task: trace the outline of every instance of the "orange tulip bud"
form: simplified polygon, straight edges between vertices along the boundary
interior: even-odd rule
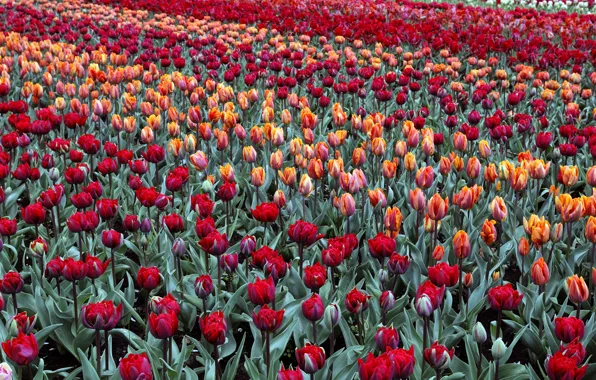
[[[191,155],[190,154],[189,160],[190,162],[196,170],[202,171],[206,169],[208,165],[208,160],[205,154],[201,151],[197,151],[197,152]]]
[[[437,245],[434,249],[432,255],[432,256],[435,261],[439,261],[443,259],[445,251],[444,247],[441,245]]]
[[[492,202],[491,200],[490,207],[493,219],[497,221],[498,222],[502,222],[506,219],[507,215],[507,209],[506,205],[504,201],[501,197],[497,196],[496,195]]]
[[[434,232],[439,230],[441,225],[441,224],[440,220],[436,221],[430,218],[428,214],[425,215],[424,224],[424,228],[426,232]]]
[[[428,203],[428,217],[435,221],[443,219],[446,215],[448,211],[449,203],[449,199],[447,198],[443,199],[439,194],[434,194],[431,198]]]
[[[583,278],[576,275],[574,275],[567,278],[566,283],[568,293],[570,301],[579,304],[586,301],[589,296],[589,291],[587,286]]]
[[[394,206],[395,207],[390,207],[386,209],[384,220],[384,224],[386,229],[392,232],[399,233],[403,219],[402,213],[398,207]]]
[[[300,194],[304,197],[307,197],[312,193],[313,189],[313,184],[311,179],[307,174],[303,174],[300,181],[299,186],[299,190]]]
[[[518,253],[523,257],[527,256],[529,254],[530,248],[528,239],[524,237],[522,237],[518,243]]]
[[[545,285],[549,281],[550,277],[550,272],[548,266],[541,256],[536,262],[534,262],[531,268],[531,276],[532,280],[536,285],[541,286]]]
[[[564,186],[569,187],[574,185],[578,182],[579,176],[579,170],[577,166],[561,166],[559,170],[558,177],[558,181],[564,185]]]
[[[463,282],[465,287],[470,289],[473,284],[473,274],[471,273],[465,273],[464,275]]]
[[[340,211],[342,215],[348,217],[354,214],[355,210],[355,201],[353,197],[350,193],[343,193],[340,199]]]
[[[409,198],[410,204],[414,210],[415,209],[418,213],[423,212],[426,206],[426,201],[424,193],[419,187],[409,191]]]
[[[493,244],[496,241],[497,237],[497,231],[495,226],[496,222],[495,220],[490,220],[486,219],[483,224],[481,230],[480,235],[484,242],[489,246]]]
[[[467,233],[463,230],[459,230],[455,235],[453,239],[453,245],[455,257],[459,259],[464,259],[468,257],[471,251],[471,247],[469,237]]]

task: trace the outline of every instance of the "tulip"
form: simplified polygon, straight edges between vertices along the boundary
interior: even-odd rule
[[[275,285],[271,277],[265,280],[263,280],[257,277],[254,283],[249,283],[247,289],[250,302],[256,305],[264,305],[269,303],[273,303],[273,307],[275,310],[275,296],[276,290]]]
[[[292,369],[292,367],[286,369],[283,363],[282,362],[282,366],[280,370],[277,375],[277,380],[303,380],[303,376],[301,370],[299,369]]]
[[[307,343],[304,347],[300,348],[296,348],[296,359],[301,370],[309,374],[313,374],[322,369],[325,364],[326,357],[325,352],[323,348],[313,344]]]
[[[35,360],[39,353],[38,343],[34,334],[30,334],[26,335],[20,332],[19,335],[12,339],[2,342],[2,347],[7,357],[17,365],[20,366],[27,366]]]
[[[204,336],[207,341],[214,346],[214,352],[216,367],[216,379],[220,379],[221,373],[219,361],[219,349],[218,347],[225,343],[226,335],[228,328],[226,320],[222,311],[215,311],[199,319],[199,325]],[[280,317],[276,314],[278,319]],[[282,313],[282,319],[283,317],[283,311]]]
[[[587,300],[589,296],[589,291],[587,286],[583,278],[576,275],[574,275],[567,278],[566,285],[570,301],[571,301],[577,304],[577,313],[576,317],[580,319],[580,314],[581,304]]]
[[[449,266],[447,263],[441,262],[432,267],[428,267],[428,277],[431,282],[435,285],[439,287],[443,286],[450,287],[456,285],[459,279],[459,268],[457,264],[453,266]]]
[[[547,375],[550,380],[562,380],[566,379],[581,380],[585,375],[587,369],[587,365],[579,367],[580,363],[576,360],[578,359],[567,356],[560,350],[553,355],[548,356],[545,362],[546,371]]]
[[[399,335],[398,330],[392,327],[380,327],[377,331],[374,338],[376,346],[379,351],[384,352],[388,347],[392,349],[398,348],[399,342]]]
[[[550,277],[550,272],[548,266],[541,256],[531,267],[531,276],[532,280],[535,284],[539,286],[543,286],[549,281]]]
[[[96,348],[97,371],[101,374],[100,358],[101,360],[100,339],[100,330],[104,330],[107,338],[107,331],[108,331],[116,327],[122,316],[122,304],[115,308],[112,301],[102,301],[104,302],[92,303],[84,305],[81,310],[81,320],[83,325],[88,328],[95,330]],[[106,352],[106,371],[108,368],[108,355]]]
[[[584,323],[582,320],[572,316],[569,317],[555,318],[555,329],[554,327],[555,336],[564,343],[569,343],[577,339],[581,340],[584,336]]]
[[[434,221],[438,221],[444,218],[448,212],[449,202],[449,198],[442,199],[439,194],[434,194],[428,202],[428,216]]]
[[[488,301],[491,309],[498,311],[497,330],[497,337],[500,337],[502,310],[510,311],[516,309],[524,296],[513,288],[511,284],[507,284],[502,286],[497,286],[488,290]]]
[[[318,262],[313,265],[305,267],[303,280],[306,287],[317,293],[320,288],[325,284],[327,276],[326,274],[327,272],[325,268]]]
[[[444,346],[435,341],[430,347],[424,350],[424,359],[432,368],[436,370],[437,374],[437,379],[439,379],[441,371],[449,367],[452,357],[453,359],[454,349],[449,350]]]
[[[140,379],[151,380],[153,377],[152,372],[152,368],[148,358],[147,353],[142,353],[140,354],[129,354],[125,357],[121,359],[118,368],[120,376],[123,380],[142,380]]]
[[[290,226],[288,230],[288,235],[291,241],[298,243],[299,253],[300,262],[299,263],[300,271],[300,275],[302,278],[303,268],[303,249],[313,244],[324,236],[323,234],[318,234],[318,228],[315,224],[302,221],[303,220],[298,220]]]

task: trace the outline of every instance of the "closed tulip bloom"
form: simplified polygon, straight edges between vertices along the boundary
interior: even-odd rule
[[[492,202],[491,200],[490,206],[491,214],[492,214],[492,218],[498,222],[502,222],[506,219],[507,215],[507,209],[506,205],[504,201],[501,197],[497,196],[496,195]]]
[[[96,303],[91,303],[84,305],[81,310],[81,320],[83,325],[89,329],[102,330],[110,330],[116,327],[122,316],[122,303],[115,308],[113,301],[109,300]]]
[[[567,278],[566,283],[569,299],[576,304],[584,302],[588,299],[589,295],[589,291],[587,286],[583,278],[576,275],[574,275]]]
[[[429,218],[435,221],[439,221],[445,217],[448,211],[449,203],[449,199],[447,198],[443,199],[439,194],[434,194],[428,202],[428,211],[427,211]]]
[[[399,334],[397,330],[391,326],[387,327],[381,326],[377,331],[374,338],[376,346],[379,351],[384,352],[388,347],[392,349],[398,348],[399,342]]]
[[[530,246],[527,238],[523,237],[521,237],[519,242],[518,245],[518,253],[522,256],[524,257],[528,255],[529,254]]]
[[[318,294],[313,293],[309,298],[303,301],[301,305],[302,313],[306,319],[312,321],[316,321],[320,320],[323,316],[325,309],[323,302]]]
[[[395,240],[379,232],[374,238],[368,240],[369,251],[373,257],[378,258],[383,258],[391,256],[395,250],[396,244]]]
[[[416,174],[415,178],[415,182],[418,187],[422,189],[428,189],[433,185],[434,181],[434,172],[432,166],[426,166],[426,167],[419,169]]]
[[[148,358],[147,353],[143,353],[139,354],[129,354],[125,357],[121,359],[118,368],[119,373],[122,380],[152,380],[153,378],[151,365]]]
[[[251,303],[255,305],[264,305],[272,302],[275,298],[276,289],[272,278],[270,277],[265,280],[261,279],[257,277],[254,283],[249,283],[247,288],[248,292],[248,297]]]
[[[457,284],[459,279],[459,268],[458,264],[451,266],[447,263],[442,262],[428,268],[428,277],[431,282],[435,285],[439,287],[445,286],[449,287],[453,286]]]
[[[384,225],[386,229],[396,234],[400,231],[403,218],[402,214],[400,210],[397,206],[393,206],[395,207],[390,207],[386,209],[384,219]]]
[[[194,168],[199,171],[203,171],[207,168],[208,164],[208,159],[204,152],[200,151],[198,151],[193,154],[189,156],[189,161]]]
[[[122,242],[122,234],[114,230],[105,230],[103,231],[102,232],[102,243],[106,248],[110,248],[112,249],[120,247],[120,246]]]
[[[311,266],[306,266],[304,269],[304,275],[303,279],[305,286],[315,292],[319,289],[325,284],[327,276],[327,269],[318,262]]]
[[[199,244],[204,251],[210,254],[215,256],[219,256],[226,252],[229,246],[229,243],[226,234],[221,234],[216,230],[215,230],[199,241]]]
[[[137,282],[142,289],[149,291],[153,290],[158,287],[161,281],[161,276],[160,272],[158,268],[154,266],[150,267],[140,267],[137,276]]]
[[[490,246],[496,241],[497,237],[497,231],[495,226],[496,222],[497,221],[486,219],[483,224],[481,230],[480,235],[483,241],[489,246]]]
[[[545,285],[549,281],[550,277],[550,272],[548,266],[541,256],[531,267],[531,277],[534,284],[541,286]]]
[[[198,297],[202,299],[206,299],[213,291],[214,287],[212,278],[207,274],[199,276],[195,279],[194,287],[195,293]]]
[[[255,209],[251,209],[251,213],[253,217],[258,221],[264,223],[270,223],[275,222],[279,213],[278,207],[273,203],[265,202],[255,207]]]
[[[341,196],[339,206],[341,214],[346,217],[352,216],[355,212],[355,201],[353,197],[350,193],[343,193]]]
[[[323,237],[324,235],[318,233],[318,228],[315,224],[307,222],[300,220],[298,220],[290,226],[288,230],[288,235],[291,241],[301,244],[306,247],[310,246]]]
[[[560,166],[558,176],[557,178],[558,182],[567,187],[571,187],[577,183],[579,179],[579,170],[577,166]]]
[[[251,174],[251,182],[253,186],[258,187],[262,186],[264,184],[265,178],[265,172],[263,168],[261,167],[256,167],[252,169]]]
[[[454,348],[449,350],[444,346],[435,341],[430,347],[424,350],[424,358],[427,363],[434,369],[439,370],[443,370],[449,367],[454,354]]]
[[[259,310],[258,313],[252,313],[253,322],[258,329],[265,332],[272,332],[278,329],[281,325],[283,321],[284,310],[277,310],[270,309],[267,305],[263,305]]]
[[[302,348],[296,348],[296,359],[300,368],[303,371],[309,374],[313,374],[315,373],[324,367],[326,358],[325,352],[323,348],[309,343],[305,343],[307,344]]]
[[[584,378],[588,366],[586,365],[579,367],[581,363],[578,363],[577,359],[566,355],[562,351],[558,351],[553,355],[549,355],[545,362],[546,371],[547,375],[550,380],[580,380]]]
[[[222,311],[216,311],[209,314],[199,319],[199,325],[205,339],[211,344],[217,346],[224,344],[227,330],[228,330],[228,326],[224,315]]]
[[[15,271],[8,271],[0,281],[0,292],[7,294],[15,294],[21,292],[24,285],[24,281],[19,273]]]
[[[89,255],[85,256],[85,262],[87,266],[87,277],[91,279],[96,279],[103,275],[111,261],[110,259],[103,261],[97,257]]]
[[[584,323],[582,320],[572,316],[569,317],[555,318],[555,325],[554,330],[556,338],[560,340],[564,343],[570,343],[576,339],[581,340],[584,336]]]
[[[179,323],[177,315],[173,312],[159,314],[151,313],[148,318],[149,329],[152,335],[157,339],[166,339],[171,337],[177,332]]]
[[[27,366],[35,360],[39,353],[38,343],[34,334],[25,335],[25,334],[19,332],[18,336],[12,339],[2,342],[2,347],[7,357],[12,361],[19,366]]]
[[[23,219],[27,224],[38,225],[43,223],[45,219],[46,215],[46,211],[41,203],[37,202],[38,203],[33,203],[21,209],[21,214]]]
[[[507,285],[498,286],[491,288],[488,292],[488,300],[490,307],[494,310],[501,311],[505,310],[508,311],[516,309],[523,298],[523,294],[521,294],[513,288],[511,284],[505,284]]]
[[[460,229],[455,235],[453,239],[453,244],[455,257],[459,259],[463,259],[467,258],[470,254],[471,248],[470,242],[468,234],[464,231]]]
[[[357,314],[367,309],[368,307],[368,300],[372,297],[365,293],[355,288],[354,287],[351,291],[346,294],[345,305],[348,311],[352,313]]]
[[[309,197],[312,192],[314,188],[313,185],[311,178],[307,174],[303,174],[300,181],[299,186],[299,193],[304,197]]]
[[[417,163],[415,155],[411,152],[407,152],[404,158],[404,168],[409,172],[413,172],[417,167]]]
[[[64,261],[63,271],[62,269],[62,274],[65,279],[69,281],[75,281],[80,280],[86,277],[88,269],[87,265],[84,261],[80,260],[74,260],[71,256]],[[2,287],[4,284],[3,280]]]
[[[592,216],[590,216],[587,221],[586,223],[584,235],[587,240],[594,244],[596,244],[596,217]]]

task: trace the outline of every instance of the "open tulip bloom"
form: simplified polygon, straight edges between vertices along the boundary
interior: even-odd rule
[[[93,378],[119,376],[123,379],[205,378],[350,379],[463,378],[586,379],[592,377],[596,296],[596,56],[594,3],[577,1],[448,0],[444,3],[353,0],[245,1],[20,0],[0,2],[0,309],[3,313],[1,378]]]

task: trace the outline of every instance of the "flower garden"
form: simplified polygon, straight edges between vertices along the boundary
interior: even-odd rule
[[[162,1],[0,0],[0,368],[0,379],[161,379],[314,379],[451,379],[579,380],[596,378],[596,113],[596,16],[588,15],[593,3],[579,3],[580,13],[384,0],[180,0]]]

